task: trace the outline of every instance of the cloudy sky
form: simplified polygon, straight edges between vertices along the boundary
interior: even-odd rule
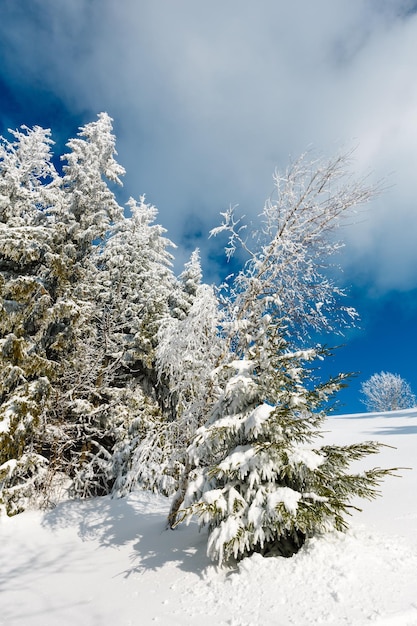
[[[207,240],[208,231],[219,223],[219,212],[237,203],[242,213],[255,217],[272,191],[272,173],[310,147],[327,156],[356,146],[354,168],[358,175],[370,173],[371,181],[383,180],[386,190],[344,232],[343,279],[362,318],[362,328],[348,336],[330,366],[338,370],[362,371],[342,398],[348,411],[361,410],[358,398],[359,383],[381,369],[401,374],[417,392],[417,242],[417,1],[407,0],[302,0],[291,2],[280,0],[175,0],[2,0],[0,7],[0,134],[24,124],[38,124],[52,129],[58,154],[81,125],[93,120],[100,111],[107,111],[114,120],[119,162],[127,169],[121,201],[144,193],[159,210],[159,219],[178,248],[178,260],[185,261],[196,244],[201,248],[206,280],[215,281],[219,271],[219,241]],[[323,338],[333,346],[341,339]]]

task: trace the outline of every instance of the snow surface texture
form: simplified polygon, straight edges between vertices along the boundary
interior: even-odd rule
[[[49,512],[28,511],[15,518],[0,518],[0,626],[145,626],[157,623],[162,625],[235,626],[340,625],[417,626],[417,468],[417,408],[384,414],[349,415],[328,420],[325,442],[343,444],[374,438],[397,449],[385,448],[379,456],[370,457],[365,463],[385,467],[401,466],[413,468],[402,472],[403,478],[388,478],[382,487],[383,498],[370,503],[361,503],[364,513],[352,515],[351,530],[346,534],[335,533],[312,539],[293,558],[264,558],[258,555],[245,559],[235,568],[219,569],[206,558],[206,533],[198,533],[196,523],[173,530],[164,530],[169,500],[144,492],[136,492],[123,499],[98,498],[87,501],[64,502]]]

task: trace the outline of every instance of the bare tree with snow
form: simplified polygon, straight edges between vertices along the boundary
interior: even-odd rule
[[[368,410],[376,412],[391,411],[409,408],[416,406],[416,396],[412,393],[410,385],[399,375],[385,372],[381,372],[373,375],[361,385],[361,393],[363,397],[361,400]]]
[[[338,268],[334,266],[333,256],[344,246],[335,236],[342,225],[353,219],[358,206],[368,202],[379,192],[378,186],[370,184],[366,179],[354,179],[350,173],[351,153],[347,152],[327,160],[319,158],[310,160],[307,152],[281,173],[276,172],[274,176],[275,189],[260,215],[259,225],[251,226],[236,216],[233,207],[222,214],[224,223],[211,231],[212,236],[227,232],[229,237],[226,253],[229,258],[238,250],[248,257],[244,268],[227,282],[229,301],[233,310],[233,324],[247,325],[249,315],[256,321],[262,309],[268,308],[270,313],[283,319],[291,335],[297,341],[316,331],[340,332],[346,327],[353,325],[358,316],[355,308],[341,304],[345,293],[335,280]]]

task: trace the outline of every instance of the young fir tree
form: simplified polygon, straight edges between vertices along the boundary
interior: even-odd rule
[[[269,346],[249,351],[248,358],[230,362],[229,369],[233,372],[207,423],[198,430],[188,452],[192,470],[179,520],[197,515],[201,524],[209,527],[208,554],[213,560],[226,561],[232,557],[239,559],[256,551],[266,554],[290,556],[298,550],[309,536],[334,529],[342,530],[347,527],[346,518],[354,496],[370,499],[377,495],[377,486],[389,470],[373,469],[360,474],[348,473],[350,462],[379,451],[379,443],[369,442],[347,446],[320,446],[318,439],[327,413],[319,408],[343,385],[344,375],[310,389],[305,363],[321,355],[319,350],[289,351],[285,340],[276,328],[266,331],[275,335]]]

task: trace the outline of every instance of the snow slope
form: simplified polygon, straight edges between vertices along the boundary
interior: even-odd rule
[[[363,439],[376,439],[395,448],[385,448],[379,456],[370,458],[370,465],[411,467],[401,472],[403,478],[388,478],[383,487],[383,498],[371,503],[362,503],[363,513],[352,516],[351,530],[346,534],[334,534],[310,540],[297,555],[289,559],[254,556],[244,560],[234,569],[220,569],[209,562],[205,554],[205,533],[199,533],[195,524],[172,531],[164,529],[169,502],[165,499],[140,491],[120,500],[106,498],[62,503],[50,512],[30,511],[15,517],[0,519],[0,626],[120,626],[175,625],[284,626],[337,625],[417,626],[417,470],[417,409],[385,414],[350,415],[329,419],[325,442],[349,443]]]

